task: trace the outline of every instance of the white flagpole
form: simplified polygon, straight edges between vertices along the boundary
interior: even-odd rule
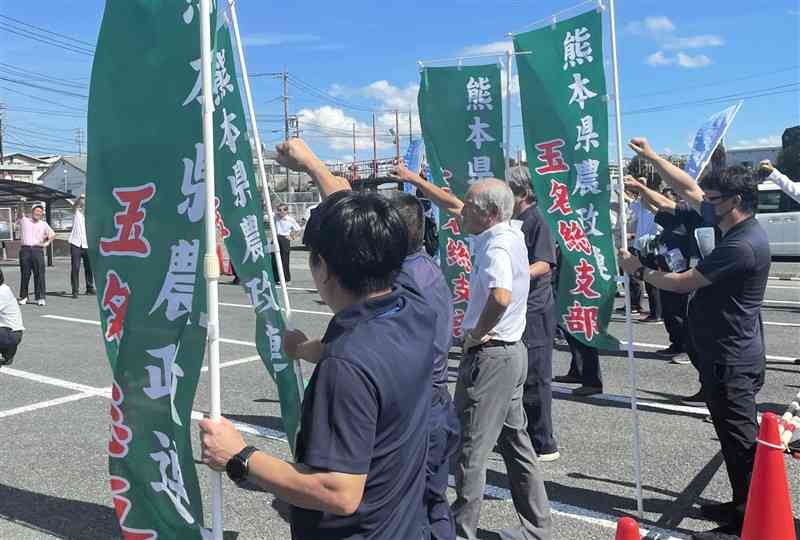
[[[640,433],[637,397],[637,376],[634,352],[630,294],[630,276],[624,273],[626,319],[625,326],[629,367],[629,381],[631,388],[631,406],[634,428],[634,460],[636,489],[637,511],[640,520],[643,516],[643,507],[641,473],[641,456]],[[614,0],[609,0],[609,8],[611,35],[613,77],[614,81],[614,96],[617,156],[619,167],[618,189],[619,205],[619,224],[621,232],[621,248],[627,250],[627,220],[624,193],[623,166],[620,95],[618,60],[616,37],[615,14],[615,7]]]
[[[272,221],[273,213],[269,188],[266,178],[261,139],[259,134],[249,78],[239,31],[238,18],[235,6],[235,0],[229,0],[230,11],[234,40],[236,45],[241,72],[251,131],[253,135],[256,148],[256,155],[260,175],[263,181],[263,187],[267,209]],[[283,303],[286,315],[287,325],[291,325],[292,312],[280,253],[275,225],[271,222],[270,234],[273,245],[277,249],[274,253],[277,263],[278,277],[281,287]],[[294,366],[299,390],[299,395],[302,396],[304,391],[304,385],[301,364],[297,361]],[[286,434],[291,437],[295,434]]]
[[[510,164],[511,144],[510,140],[511,136],[511,65],[513,56],[513,52],[510,50],[506,50],[506,88],[505,111],[505,163],[506,173],[510,168]]]
[[[200,0],[200,7],[202,94],[202,118],[206,176],[205,181],[206,196],[205,211],[205,252],[204,266],[207,283],[208,316],[207,327],[207,352],[210,381],[210,415],[212,419],[219,420],[221,415],[220,355],[219,344],[219,300],[218,296],[219,266],[215,251],[216,244],[215,203],[215,191],[213,125],[212,53],[211,49],[210,0]],[[221,473],[210,471],[210,477],[212,488],[211,499],[212,521],[212,531],[214,540],[222,540],[223,532]]]

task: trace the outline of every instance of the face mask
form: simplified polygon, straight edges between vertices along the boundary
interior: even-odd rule
[[[716,212],[715,205],[706,201],[702,201],[701,204],[700,211],[704,221],[708,224],[712,224],[716,226],[729,214],[735,209],[735,205],[719,216]]]

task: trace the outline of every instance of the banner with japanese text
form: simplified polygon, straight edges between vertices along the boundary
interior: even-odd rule
[[[207,315],[205,278],[203,273],[205,192],[201,111],[188,97],[197,91],[200,60],[199,4],[159,0],[107,1],[93,65],[88,116],[87,227],[91,262],[96,271],[102,335],[113,373],[110,440],[108,446],[110,479],[113,501],[124,539],[197,538],[204,537],[202,500],[191,445],[191,412],[205,352]]]
[[[300,425],[302,396],[304,389],[297,364],[285,357],[282,348],[282,335],[285,328],[285,321],[276,290],[277,276],[272,274],[271,257],[276,256],[266,249],[268,238],[264,228],[262,204],[257,185],[243,104],[243,98],[238,79],[230,23],[227,16],[227,2],[220,3],[220,26],[216,34],[216,48],[213,67],[214,102],[216,195],[218,200],[217,227],[219,235],[224,242],[240,280],[256,313],[256,331],[255,340],[258,352],[270,375],[277,386],[284,428],[293,451]]]
[[[513,39],[516,52],[534,52],[517,56],[524,133],[529,168],[540,207],[558,243],[561,252],[557,298],[559,323],[576,338],[592,347],[609,350],[618,349],[619,342],[606,332],[613,308],[617,273],[609,209],[611,189],[608,162],[608,113],[602,35],[602,14],[594,10],[544,28],[517,35]]]
[[[501,78],[498,63],[487,65],[451,67],[427,67],[422,70],[418,104],[426,154],[433,183],[450,191],[462,200],[471,184],[483,178],[491,177],[504,179],[505,171],[503,140]],[[439,243],[441,266],[453,294],[454,312],[453,337],[460,338],[463,334],[462,326],[466,306],[469,300],[469,275],[473,266],[467,236],[461,229],[458,218],[440,215]]]

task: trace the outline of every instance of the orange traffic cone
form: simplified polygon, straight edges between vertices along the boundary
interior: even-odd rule
[[[741,538],[745,540],[796,540],[789,490],[785,468],[783,448],[779,433],[777,416],[772,413],[765,413],[762,418],[757,444],[756,454]]]
[[[627,517],[621,517],[618,521],[615,540],[640,540],[641,536],[637,522],[633,518]]]

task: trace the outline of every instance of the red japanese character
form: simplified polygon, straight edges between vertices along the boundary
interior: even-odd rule
[[[582,306],[576,300],[572,307],[568,307],[568,313],[562,317],[565,324],[571,333],[583,333],[587,341],[591,341],[594,335],[599,333],[598,326],[598,307],[590,306]]]
[[[589,299],[596,299],[602,296],[591,288],[591,287],[595,279],[594,274],[595,268],[585,259],[581,257],[579,265],[574,267],[576,274],[576,287],[569,291],[574,295],[580,294]]]
[[[124,211],[115,213],[114,220],[117,230],[117,235],[113,238],[101,238],[99,244],[100,253],[105,256],[114,255],[126,255],[138,257],[147,257],[150,253],[150,245],[147,239],[143,236],[146,211],[142,206],[152,198],[156,191],[156,186],[152,182],[144,185],[131,188],[114,188],[113,194],[117,201],[124,207]]]
[[[441,228],[443,230],[448,230],[454,235],[460,235],[460,225],[458,219],[452,216]]]
[[[558,210],[564,216],[572,214],[572,211],[569,200],[569,192],[567,186],[557,181],[557,179],[552,179],[549,195],[553,200],[552,205],[547,209],[547,213],[551,214]]]
[[[448,238],[447,245],[447,264],[451,266],[456,265],[464,269],[468,274],[472,269],[471,264],[472,264],[469,251],[465,243],[461,240],[453,240],[452,238]]]
[[[106,319],[107,324],[105,338],[108,341],[116,340],[118,344],[123,334],[123,327],[128,307],[128,303],[131,292],[128,284],[123,282],[117,274],[112,270],[108,270],[106,278],[106,284],[102,300],[102,309],[112,312]]]
[[[113,380],[111,402],[111,439],[108,444],[108,448],[109,456],[113,458],[123,458],[128,455],[129,448],[129,444],[132,439],[132,432],[128,426],[124,424],[124,416],[120,407],[124,399],[124,396],[121,389],[117,383]]]
[[[592,256],[592,247],[586,236],[584,231],[579,222],[572,220],[568,222],[559,220],[559,233],[567,251],[579,251]]]
[[[112,475],[110,478],[110,483],[113,503],[122,534],[123,540],[157,540],[158,534],[155,530],[137,529],[126,527],[124,523],[129,512],[132,507],[132,503],[128,498],[123,496],[130,488],[130,482],[123,477]]]
[[[470,295],[470,285],[465,273],[461,272],[458,277],[451,281],[451,286],[453,293],[453,304],[456,305],[468,302]]]
[[[547,164],[535,169],[539,175],[565,172],[569,170],[569,166],[565,162],[560,151],[556,150],[565,145],[565,141],[561,138],[552,140],[536,144],[535,148],[541,152],[536,159]]]
[[[455,309],[453,317],[453,337],[459,338],[463,336],[463,323],[465,312],[460,309]]]
[[[230,230],[225,226],[220,209],[220,199],[217,197],[215,197],[215,210],[216,214],[215,219],[215,224],[217,232],[222,240],[227,239],[230,235]]]

